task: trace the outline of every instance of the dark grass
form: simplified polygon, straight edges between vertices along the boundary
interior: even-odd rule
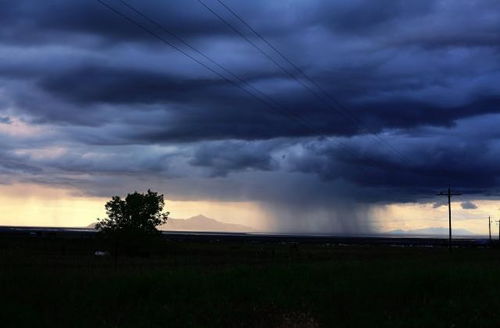
[[[161,251],[146,258],[140,257],[97,258],[92,256],[86,243],[79,241],[29,241],[18,243],[3,243],[0,274],[1,327],[496,327],[500,326],[500,251],[495,249],[456,249],[450,254],[444,249],[391,248],[387,247],[328,247],[324,245],[304,245],[232,243],[165,243]]]

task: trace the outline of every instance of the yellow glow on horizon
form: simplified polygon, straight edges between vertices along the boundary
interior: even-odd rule
[[[70,190],[46,186],[31,184],[17,184],[15,185],[0,185],[0,225],[29,226],[48,226],[79,227],[86,226],[95,221],[98,216],[102,217],[105,213],[103,206],[105,199],[89,197],[82,197],[73,195]]]
[[[35,184],[17,184],[13,185],[0,185],[0,225],[34,226],[84,227],[95,222],[97,217],[105,217],[104,204],[112,197],[92,197],[78,194],[75,190]],[[178,219],[182,219],[201,214],[222,222],[246,225],[258,231],[266,231],[270,227],[267,223],[268,214],[257,203],[251,202],[184,201],[166,199],[165,210],[171,212],[170,217]],[[377,231],[382,232],[399,229],[406,230],[434,227],[441,227],[446,228],[448,224],[448,211],[446,205],[434,209],[432,203],[407,203],[403,204],[394,204],[373,208],[373,225]],[[465,210],[459,205],[462,200],[458,200],[452,203],[453,213],[453,228],[469,230],[474,233],[486,235],[488,231],[488,216],[492,215],[492,220],[498,220],[500,216],[500,202],[493,200],[472,200],[479,208]],[[498,232],[497,227],[494,223],[492,230],[495,237]]]
[[[166,200],[166,206],[171,213],[171,218],[187,218],[201,214],[208,217],[215,219],[222,222],[229,223],[239,224],[255,228],[256,229],[265,229],[266,225],[264,221],[266,216],[264,212],[256,203],[250,202],[220,202],[198,201],[174,201]]]
[[[72,227],[84,227],[95,222],[98,217],[105,217],[104,204],[112,197],[93,197],[77,195],[73,190],[33,184],[17,184],[13,185],[0,185],[0,225],[21,226],[49,226]],[[240,224],[259,229],[265,229],[265,223],[262,219],[263,213],[255,203],[249,202],[175,201],[165,199],[165,210],[169,211],[171,218],[182,219],[201,214],[222,222]]]
[[[448,228],[448,209],[447,205],[434,208],[432,203],[407,203],[403,204],[394,204],[388,205],[375,209],[375,224],[380,232],[388,231],[398,229],[406,230],[417,229],[432,227]],[[495,200],[473,200],[472,202],[477,205],[478,209],[462,209],[460,204],[463,200],[452,201],[452,227],[458,229],[465,229],[477,234],[488,235],[488,216],[492,216],[492,220],[497,220],[500,215],[500,202]],[[497,227],[492,224],[492,231],[496,231]]]

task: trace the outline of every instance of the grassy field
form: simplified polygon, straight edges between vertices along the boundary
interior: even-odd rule
[[[80,241],[29,241],[15,243],[7,242],[0,244],[0,309],[1,327],[498,327],[500,323],[500,249],[456,249],[450,254],[444,249],[372,247],[335,247],[327,245],[307,245],[232,243],[165,243],[161,252],[147,257],[92,257],[91,247]]]

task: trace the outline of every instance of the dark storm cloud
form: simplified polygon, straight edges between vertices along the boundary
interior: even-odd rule
[[[274,98],[283,106],[276,109],[248,96],[232,85],[217,79],[188,78],[148,71],[100,66],[87,66],[59,74],[46,77],[39,82],[41,88],[60,101],[66,101],[85,107],[97,104],[110,104],[114,105],[131,104],[163,106],[163,112],[175,112],[168,118],[176,123],[170,127],[167,122],[156,121],[160,127],[148,126],[146,131],[134,129],[129,142],[140,142],[234,138],[248,139],[319,134],[353,135],[367,129],[372,132],[378,132],[384,128],[409,128],[423,125],[450,126],[456,119],[488,113],[498,112],[500,108],[500,97],[489,95],[480,95],[466,104],[443,106],[421,101],[399,99],[382,101],[370,101],[356,107],[356,116],[360,119],[354,119],[351,111],[333,107],[305,94],[289,95],[278,95]],[[76,123],[81,121],[78,115],[70,115],[64,110],[61,119]],[[136,115],[144,115],[141,111]],[[432,111],[433,115],[426,115]],[[51,113],[56,113],[54,108]]]
[[[340,106],[309,84],[316,94],[293,79],[301,75],[276,55],[272,56],[289,70],[284,73],[215,18],[196,1],[130,2],[240,77],[235,78],[139,16],[132,16],[235,83],[227,82],[108,10],[96,1],[0,1],[0,133],[10,133],[8,149],[0,153],[1,172],[32,181],[78,186],[88,193],[103,195],[117,186],[127,189],[145,176],[148,183],[174,178],[179,197],[262,200],[287,205],[301,198],[328,213],[332,196],[364,203],[423,200],[452,183],[473,194],[496,193],[500,181],[498,131],[500,104],[500,68],[499,55],[500,5],[499,1],[382,0],[293,1],[283,2],[226,0],[232,7],[344,106]],[[9,130],[17,121],[40,128],[39,134],[55,133],[37,141],[24,139]],[[255,87],[266,95],[261,102],[240,89]],[[214,1],[204,1],[233,23],[238,23]],[[105,2],[132,15],[118,0]],[[189,190],[191,178],[198,181],[200,190]],[[35,152],[57,146],[64,149],[56,151]],[[292,183],[303,183],[307,188],[293,188]],[[288,187],[280,194],[280,180]],[[338,216],[348,215],[347,204]]]
[[[198,95],[211,93],[210,89],[224,83],[225,81],[196,79],[188,80],[173,76],[151,72],[134,70],[125,68],[121,69],[106,67],[92,66],[94,67],[81,67],[76,70],[65,72],[60,75],[51,76],[40,81],[41,87],[51,93],[77,103],[85,104],[94,103],[109,103],[113,104],[134,103],[148,104],[166,102],[187,102]]]
[[[432,8],[435,1],[429,0],[410,2],[403,0],[382,0],[377,2],[369,1],[323,1],[319,7],[320,18],[326,25],[335,31],[351,34],[375,34],[390,27],[392,23],[396,23],[420,16],[428,14]]]
[[[277,163],[275,163],[271,155],[271,150],[278,145],[273,143],[258,143],[235,141],[225,141],[216,143],[208,144],[203,145],[196,150],[190,163],[190,165],[211,168],[211,176],[225,176],[232,171],[241,171],[249,169],[255,170],[268,171],[277,168]]]
[[[84,119],[102,122],[114,120],[117,115],[110,109],[107,118],[65,114],[64,107],[73,107],[70,111],[93,112],[91,104],[154,104],[160,106],[171,105],[165,111],[190,105],[191,110],[177,111],[168,117],[177,124],[173,131],[161,131],[165,122],[159,121],[160,127],[151,126],[149,131],[134,130],[130,142],[173,141],[177,138],[189,140],[232,137],[246,139],[317,134],[353,135],[366,128],[376,132],[386,128],[406,128],[429,124],[449,127],[458,118],[498,111],[498,97],[491,93],[478,90],[459,103],[437,103],[430,89],[442,87],[442,94],[450,93],[453,83],[461,81],[454,76],[466,73],[466,78],[491,75],[491,83],[499,77],[491,72],[477,72],[465,67],[443,67],[443,62],[436,62],[439,69],[418,74],[410,68],[441,55],[424,52],[416,54],[403,48],[394,50],[378,59],[376,53],[384,51],[384,43],[377,44],[377,38],[370,35],[363,35],[371,46],[365,51],[376,52],[373,56],[365,56],[349,69],[327,61],[320,55],[322,66],[313,68],[323,72],[318,78],[319,83],[326,86],[345,103],[353,103],[352,107],[362,123],[362,127],[345,120],[344,114],[324,107],[334,107],[331,103],[327,105],[306,90],[296,85],[293,89],[271,92],[283,111],[297,117],[305,123],[299,125],[288,115],[282,116],[234,87],[223,82],[216,77],[185,76],[139,68],[97,62],[81,65],[74,63],[62,71],[53,70],[49,63],[45,72],[39,67],[33,69],[34,87],[49,95],[30,100],[29,91],[18,95],[20,106],[42,121],[60,120],[67,123],[88,124]],[[96,2],[76,2],[71,4],[52,0],[46,7],[31,2],[10,6],[3,14],[12,24],[11,29],[16,30],[16,22],[23,23],[23,14],[33,16],[32,22],[25,28],[40,29],[49,35],[58,32],[76,36],[72,42],[77,49],[87,47],[79,33],[127,41],[131,35],[144,34],[136,42],[155,42],[148,35],[115,16]],[[414,18],[441,16],[436,1],[425,1],[410,5],[401,1],[388,1],[384,6],[364,1],[352,2],[339,1],[334,3],[313,2],[306,11],[306,21],[293,17],[302,25],[332,25],[344,32],[365,28],[377,31],[373,26],[384,26],[389,31],[394,24],[401,24]],[[155,7],[152,3],[143,4],[143,9],[178,16],[168,28],[182,34],[183,30],[176,22],[188,29],[203,23],[221,26],[194,1],[174,8]],[[248,76],[248,71],[242,72],[245,82],[260,85],[297,84],[275,67],[270,73],[265,71],[269,67],[253,66],[258,75]],[[277,11],[260,2],[252,6],[234,4],[256,15],[265,15]],[[200,38],[205,37],[217,42],[217,31],[207,28],[196,28]],[[17,69],[2,68],[7,76],[29,74],[29,68],[20,65]],[[235,129],[234,126],[253,115],[254,128]],[[190,133],[190,124],[196,125],[195,119],[206,124],[206,130],[197,128],[195,134]],[[384,62],[391,61],[385,57],[406,55],[409,60],[393,60],[389,66]],[[349,42],[341,42],[335,47],[349,51]],[[224,118],[229,108],[238,108],[238,113]],[[489,67],[486,61],[497,56],[485,54],[486,62],[477,65]],[[193,62],[191,71],[204,70]],[[277,29],[286,36],[280,22],[276,22]],[[464,87],[464,94],[472,93],[471,88]],[[498,68],[498,64],[491,62],[489,68]],[[118,1],[110,1],[112,5],[121,6]],[[253,18],[257,24],[262,19],[258,16]],[[82,57],[76,50],[72,57]],[[54,98],[52,106],[47,96]],[[50,110],[40,109],[39,103]],[[294,4],[299,8],[305,4]],[[272,28],[266,24],[266,31]]]
[[[344,179],[360,185],[400,190],[392,196],[394,200],[403,200],[416,194],[432,196],[437,191],[450,184],[459,184],[460,188],[470,193],[480,193],[486,190],[493,190],[497,189],[500,170],[494,163],[496,158],[500,155],[495,144],[488,144],[473,140],[469,142],[460,141],[454,138],[423,138],[413,150],[408,160],[394,153],[389,152],[385,149],[381,151],[381,146],[373,143],[371,147],[361,146],[347,146],[350,151],[346,153],[346,147],[340,147],[333,142],[327,143],[312,142],[304,144],[300,156],[291,157],[289,161],[292,169],[307,173],[314,173],[326,180]]]
[[[152,38],[136,27],[123,23],[123,19],[114,15],[104,6],[97,1],[86,1],[80,0],[69,3],[62,0],[48,0],[42,5],[34,0],[19,2],[4,0],[0,3],[2,10],[0,17],[6,27],[0,35],[4,42],[17,44],[56,43],[69,40],[73,35],[93,37],[111,42],[150,42]],[[345,33],[358,33],[364,31],[372,31],[377,27],[395,21],[424,14],[431,8],[433,1],[422,1],[412,4],[398,0],[388,0],[381,4],[376,4],[369,1],[341,1],[333,2],[313,1],[309,4],[292,3],[287,7],[288,11],[284,11],[282,7],[270,4],[266,1],[255,1],[250,4],[240,3],[232,3],[238,10],[246,13],[250,22],[259,26],[268,34],[284,33],[294,31],[300,27],[323,26]],[[231,31],[196,2],[197,1],[184,1],[181,6],[175,1],[160,2],[144,2],[130,1],[131,5],[137,7],[169,29],[184,37],[195,38],[210,35],[230,35]],[[134,18],[141,18],[119,0],[102,1],[127,14],[132,14]],[[222,8],[212,1],[205,1],[220,14]],[[141,23],[148,25],[147,21],[142,18]],[[270,24],[270,18],[274,18],[274,23]]]
[[[0,39],[7,43],[16,44],[29,44],[56,43],[72,40],[74,36],[83,38],[92,37],[105,40],[109,42],[150,42],[151,38],[135,26],[123,23],[123,19],[114,15],[104,6],[97,1],[88,1],[80,0],[69,2],[61,0],[52,0],[46,1],[42,4],[35,0],[19,2],[14,2],[7,0],[1,0],[0,5],[1,9],[0,17],[5,28],[0,33]],[[204,35],[208,32],[217,34],[224,30],[213,23],[213,19],[209,16],[200,14],[191,0],[182,5],[172,1],[158,3],[143,3],[141,9],[148,13],[161,12],[161,22],[181,35],[188,36]],[[112,5],[121,11],[127,11],[126,7],[118,1],[109,1],[102,1]]]
[[[373,104],[360,108],[363,112],[367,122],[373,121],[379,126],[398,128],[409,128],[427,125],[442,126],[450,126],[460,119],[485,114],[496,113],[500,113],[500,96],[489,96],[485,97],[479,96],[471,102],[458,106],[450,106],[446,108],[415,101],[405,101],[401,99],[397,101],[389,101],[382,104]],[[434,113],[431,116],[426,114],[430,112]]]

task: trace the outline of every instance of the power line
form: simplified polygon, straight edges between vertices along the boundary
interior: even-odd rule
[[[197,0],[200,4],[216,17],[224,24],[237,34],[244,40],[250,44],[253,47],[261,54],[274,64],[280,70],[285,74],[308,90],[311,94],[317,98],[325,104],[325,101],[322,96],[315,91],[311,86],[305,83],[300,79],[299,79],[292,73],[286,68],[277,61],[265,51],[258,45],[239,30],[232,24],[216,12],[209,6],[201,0]],[[342,115],[346,114],[340,113]]]
[[[266,102],[264,99],[260,98],[232,80],[229,79],[219,72],[215,70],[201,61],[196,58],[174,44],[170,42],[155,32],[118,10],[105,2],[101,0],[95,0],[110,10],[114,13],[123,18],[129,22],[135,25],[147,33],[176,50],[203,67],[219,77],[225,81],[232,84],[252,97],[265,104],[269,107],[283,115],[291,118],[304,127],[309,128],[306,123],[305,123],[297,117],[288,113],[286,113]]]
[[[363,124],[360,119],[350,112],[327,91],[323,88],[315,81],[309,76],[297,65],[289,59],[276,47],[257,31],[249,24],[237,13],[227,5],[221,0],[215,0],[220,4],[248,28],[260,39],[280,56],[284,60],[291,66],[310,83],[320,90],[323,94],[327,96],[332,102],[343,109],[347,115],[349,115],[358,127]],[[381,142],[386,144],[390,148],[399,155],[405,157],[400,152],[375,133],[370,133],[378,138]]]
[[[384,139],[377,134],[378,133],[371,132],[364,126],[363,122],[340,103],[327,91],[311,78],[299,67],[289,59],[270,42],[265,38],[249,24],[237,13],[221,0],[215,0],[235,17],[275,52],[285,61],[291,66],[304,78],[321,92],[323,97],[320,95],[308,85],[304,83],[275,60],[254,42],[246,36],[229,22],[218,14],[201,0],[196,0],[201,4],[221,21],[248,42],[262,54],[276,65],[279,69],[306,88],[316,97],[325,103],[325,98],[341,109],[331,106],[331,108],[327,102],[327,108],[340,114],[354,123],[359,128],[366,128],[368,133],[374,137],[380,142],[386,145],[386,147],[398,157],[406,162],[410,161],[407,157]]]
[[[196,0],[223,23],[247,42],[255,48],[255,49],[269,60],[283,72],[291,78],[309,90],[313,94],[320,97],[310,86],[306,84],[301,80],[296,78],[294,74],[290,72],[283,66],[254,42],[244,34],[235,27],[228,21],[216,12],[209,6],[201,0]]]
[[[179,47],[164,38],[144,25],[105,2],[101,0],[95,0],[97,1],[117,15],[121,17],[167,45],[171,47],[227,82],[232,84],[252,97],[256,99],[281,115],[290,118],[303,127],[310,130],[315,133],[316,130],[298,116],[283,110],[275,103],[273,99],[269,97],[257,89],[252,87],[256,91],[269,100],[266,100],[261,98],[234,81],[228,78],[216,70],[202,62]],[[125,6],[162,29],[170,35],[220,68],[243,83],[248,85],[249,84],[216,62],[196,48],[192,46],[169,30],[134,7],[122,0],[118,0]],[[352,150],[345,144],[339,140],[332,140],[342,147],[345,150],[355,157],[360,156]],[[366,168],[360,167],[364,170]]]
[[[148,16],[138,9],[130,4],[123,0],[117,0],[125,6],[140,16],[147,20],[178,41],[220,69],[233,78],[237,80],[253,91],[259,94],[259,96],[266,98],[267,101],[271,102],[275,106],[281,106],[276,101],[240,77],[235,74],[213,59],[204,53],[200,50],[190,44],[182,38],[166,28],[166,27],[157,21]]]

